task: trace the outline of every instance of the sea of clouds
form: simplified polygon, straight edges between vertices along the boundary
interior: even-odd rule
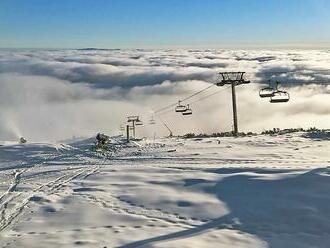
[[[90,136],[99,131],[118,135],[120,125],[125,123],[127,115],[138,114],[147,125],[152,112],[175,102],[218,81],[218,73],[224,71],[246,71],[246,80],[251,80],[251,84],[238,86],[237,93],[240,131],[259,131],[276,127],[282,128],[293,127],[310,127],[329,128],[330,120],[330,74],[330,50],[145,50],[110,50],[88,49],[64,50],[0,50],[0,140],[11,140],[24,136],[30,140],[41,141],[66,139],[75,136]],[[153,126],[146,125],[138,129],[139,136],[161,136],[169,133],[161,122],[165,122],[172,130],[174,134],[184,134],[189,132],[206,133],[232,130],[231,92],[224,86],[221,92],[213,96],[191,104],[194,114],[186,118],[170,109],[155,117],[157,124]],[[291,98],[290,102],[285,104],[270,104],[267,99],[259,99],[259,90],[270,80],[280,80],[282,88],[290,92]],[[200,95],[185,102],[193,102],[222,88],[215,86]]]

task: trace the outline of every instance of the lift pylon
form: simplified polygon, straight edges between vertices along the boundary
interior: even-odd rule
[[[233,115],[234,129],[233,131],[234,135],[238,135],[238,120],[237,115],[236,96],[235,87],[242,84],[248,84],[251,82],[246,80],[245,81],[244,76],[245,72],[221,72],[219,73],[220,79],[215,85],[220,86],[231,85],[232,93],[232,99]]]
[[[140,120],[139,116],[132,115],[134,116],[130,116],[126,117],[128,118],[127,122],[130,123],[132,123],[132,126],[130,126],[130,129],[133,130],[133,136],[135,139],[135,132],[136,126],[144,125],[143,124],[141,120]]]

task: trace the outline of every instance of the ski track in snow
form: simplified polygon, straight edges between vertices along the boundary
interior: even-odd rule
[[[8,145],[0,146],[0,176],[2,180],[0,186],[0,244],[4,247],[23,247],[27,243],[39,247],[35,242],[39,236],[46,240],[44,245],[51,247],[59,246],[70,247],[77,245],[88,247],[98,247],[102,245],[109,247],[189,247],[190,235],[198,237],[195,244],[206,247],[212,247],[212,242],[225,244],[229,240],[241,247],[265,247],[267,243],[277,247],[288,245],[292,247],[303,247],[304,243],[300,238],[281,237],[275,238],[283,232],[270,234],[273,223],[262,223],[250,234],[247,229],[231,211],[238,213],[241,209],[231,209],[231,205],[214,197],[217,192],[214,187],[228,178],[243,178],[250,177],[256,182],[275,182],[279,180],[294,178],[312,172],[327,179],[330,174],[327,168],[330,164],[328,153],[329,141],[305,139],[300,134],[271,137],[263,136],[238,138],[160,139],[155,142],[149,141],[134,142],[127,144],[119,137],[113,137],[107,151],[94,151],[91,140],[78,141],[69,145],[59,144],[42,144]],[[91,218],[88,225],[77,221],[76,228],[58,224],[52,217],[58,214],[63,221],[77,213],[85,213],[88,219],[91,211],[97,215]],[[322,242],[330,241],[328,236],[308,238],[308,234],[298,230],[306,244],[317,245],[324,247]],[[35,219],[35,224],[28,228],[26,223]],[[242,219],[250,219],[249,214],[243,212]],[[112,239],[106,234],[110,229],[113,233]],[[178,244],[170,241],[174,239],[179,239]],[[100,235],[93,239],[93,233]],[[55,224],[47,225],[52,220]],[[81,240],[88,233],[88,238]],[[38,219],[42,220],[40,228]],[[79,209],[83,209],[86,204],[86,211]],[[17,156],[18,152],[24,155]]]
[[[0,232],[2,231],[10,225],[22,214],[24,210],[30,202],[31,197],[33,197],[35,193],[42,192],[47,194],[51,194],[59,190],[60,188],[69,183],[73,180],[79,177],[85,178],[92,174],[94,174],[99,170],[99,165],[89,167],[67,168],[61,170],[60,173],[67,170],[71,172],[63,174],[55,179],[42,184],[26,192],[15,192],[21,181],[23,175],[29,172],[33,172],[37,168],[41,166],[45,166],[54,163],[53,159],[58,159],[59,156],[54,155],[47,158],[40,157],[43,162],[30,166],[28,164],[26,168],[20,169],[14,169],[15,174],[14,175],[11,183],[7,191],[3,193],[0,197],[0,209],[1,213],[0,226]],[[76,160],[75,162],[79,161],[79,164],[83,164],[83,162],[87,162],[86,159],[81,158],[76,155],[72,155]],[[41,173],[45,174],[55,172],[59,172],[57,169],[52,171],[44,171]],[[9,210],[8,206],[10,205],[14,205]],[[58,149],[55,150],[58,152]],[[29,180],[33,180],[33,178]]]
[[[33,197],[34,193],[42,191],[47,194],[51,194],[59,190],[62,186],[67,184],[71,181],[82,175],[87,172],[88,174],[91,171],[95,172],[95,168],[92,168],[92,170],[88,169],[78,169],[75,173],[71,173],[65,174],[59,177],[54,180],[41,185],[34,189],[29,192],[24,192],[24,196],[22,199],[17,200],[17,198],[23,194],[23,193],[19,193],[14,197],[10,198],[1,205],[2,209],[1,213],[0,232],[7,227],[23,212],[25,207],[29,204],[31,197]],[[6,215],[8,203],[16,205],[10,209]],[[43,189],[47,187],[47,191]],[[14,185],[17,186],[18,183]],[[16,200],[16,202],[12,201]]]

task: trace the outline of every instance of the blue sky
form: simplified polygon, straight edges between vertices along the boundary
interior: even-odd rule
[[[185,47],[212,47],[305,46],[317,47],[322,46],[330,46],[330,1],[326,0],[0,0],[0,47],[53,48],[69,48],[92,47],[108,48]]]

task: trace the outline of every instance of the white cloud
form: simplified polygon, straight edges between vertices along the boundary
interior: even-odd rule
[[[216,79],[217,72],[226,70],[231,71],[242,70],[248,72],[246,77],[254,83],[248,85],[238,86],[237,91],[240,127],[245,131],[251,130],[256,131],[276,127],[305,127],[312,126],[327,127],[330,113],[329,86],[316,85],[302,86],[303,83],[314,81],[326,82],[330,77],[330,72],[323,70],[330,66],[330,51],[283,51],[285,50],[269,51],[191,50],[107,50],[103,51],[83,50],[21,50],[19,51],[1,51],[0,56],[0,139],[12,139],[22,135],[35,140],[61,139],[77,135],[91,135],[101,130],[111,133],[115,133],[128,114],[136,113],[141,114],[146,122],[152,109],[157,109],[174,102],[205,87]],[[172,111],[161,116],[175,133],[227,131],[231,129],[231,102],[229,89],[200,102],[192,104],[194,115],[185,119]],[[287,104],[271,104],[258,97],[259,84],[253,82],[266,83],[273,73],[281,71],[283,74],[275,73],[271,79],[283,81],[283,85],[291,94],[292,100]],[[159,123],[154,127],[145,128],[140,131],[142,135],[165,134],[167,130]],[[206,95],[220,89],[215,87],[201,95]]]

